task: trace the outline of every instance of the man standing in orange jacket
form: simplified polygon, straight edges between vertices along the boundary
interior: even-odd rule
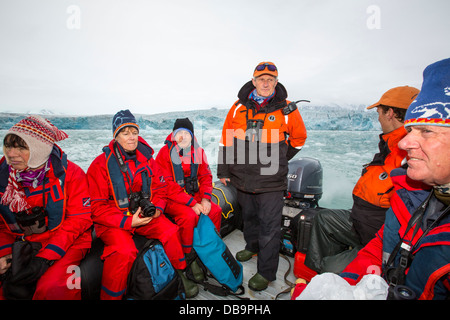
[[[253,79],[245,84],[238,93],[239,100],[233,105],[227,116],[223,127],[218,164],[218,176],[225,185],[229,182],[237,188],[237,198],[242,210],[244,225],[245,250],[238,252],[236,256],[239,261],[248,261],[253,255],[258,254],[258,272],[247,282],[251,290],[265,290],[270,282],[275,280],[279,257],[279,249],[281,234],[281,222],[284,192],[287,188],[288,161],[301,149],[305,142],[307,136],[305,127],[301,116],[295,104],[290,104],[287,100],[287,92],[283,85],[278,82],[278,70],[272,62],[261,62],[254,70]]]
[[[340,273],[356,255],[359,249],[368,243],[384,223],[385,214],[390,205],[389,201],[394,192],[394,187],[389,174],[392,170],[401,166],[403,160],[406,156],[406,152],[398,148],[398,143],[406,134],[403,124],[406,111],[409,106],[418,95],[419,89],[407,86],[403,86],[388,90],[377,103],[371,105],[367,109],[377,108],[378,118],[383,132],[380,136],[379,151],[369,164],[364,165],[362,174],[353,190],[353,206],[351,210],[329,209],[324,208],[310,209],[316,211],[308,247],[305,259],[305,265],[318,273],[329,272]]]

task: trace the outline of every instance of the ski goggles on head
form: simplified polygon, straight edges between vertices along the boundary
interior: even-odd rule
[[[277,70],[276,66],[271,64],[265,63],[266,64],[261,64],[256,67],[255,70],[256,71],[262,71],[267,68],[268,70],[272,72],[277,71]]]
[[[254,71],[254,73],[253,75],[255,78],[260,76],[264,74],[267,74],[276,77],[278,77],[278,71],[276,66],[271,62],[261,62],[261,63],[257,65]]]

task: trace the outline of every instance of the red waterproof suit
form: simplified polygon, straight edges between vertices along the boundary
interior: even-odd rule
[[[184,253],[188,253],[192,250],[193,236],[193,230],[197,225],[199,216],[191,209],[196,203],[200,203],[204,199],[211,201],[212,194],[212,176],[204,150],[199,145],[194,137],[189,153],[184,154],[174,140],[171,133],[166,139],[165,145],[161,149],[156,158],[157,163],[164,173],[164,179],[175,191],[168,200],[165,213],[173,217],[179,228],[181,242]],[[219,205],[211,202],[211,210],[208,214],[218,231],[220,232],[222,211]],[[185,181],[189,178],[193,178],[197,180],[198,184],[198,191],[193,194],[186,193]]]
[[[143,181],[149,181],[151,197],[150,201],[163,213],[166,205],[166,194],[170,191],[161,174],[153,157],[153,149],[140,137],[135,157],[130,158],[113,139],[108,146],[104,148],[104,152],[96,158],[90,166],[87,173],[91,198],[92,212],[96,234],[105,244],[103,255],[104,264],[102,282],[101,299],[121,299],[125,292],[128,274],[137,254],[137,250],[131,236],[135,233],[160,240],[174,268],[183,270],[186,266],[183,252],[179,240],[177,226],[171,222],[162,214],[150,221],[147,225],[136,228],[131,227],[132,217],[128,212],[127,194],[140,191],[144,188]],[[117,165],[117,160],[114,154],[114,145],[117,146],[126,167],[126,173],[122,173]]]
[[[42,248],[36,255],[55,262],[43,275],[38,281],[33,299],[40,300],[46,299],[55,300],[72,300],[81,299],[81,293],[80,280],[73,271],[73,266],[78,266],[91,245],[91,228],[92,224],[86,175],[80,167],[65,158],[66,156],[59,147],[55,146],[51,155],[50,170],[46,173],[45,186],[46,209],[48,213],[46,220],[48,230],[42,233],[27,235],[24,239],[33,242],[41,242]],[[10,254],[12,243],[19,237],[25,236],[8,207],[0,204],[0,257]],[[27,203],[32,207],[43,207],[43,184],[34,188],[24,188]],[[2,196],[6,186],[9,173],[9,167],[3,157],[0,161],[0,197]],[[0,287],[0,300],[2,295]]]

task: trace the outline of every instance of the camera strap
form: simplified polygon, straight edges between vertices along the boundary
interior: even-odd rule
[[[147,171],[143,171],[141,175],[142,175],[142,186],[141,190],[148,194],[151,199],[151,181],[149,178],[148,172]]]
[[[45,175],[44,173],[43,186],[42,192],[43,196],[43,202],[42,207],[45,208],[46,208],[46,204],[45,189]]]
[[[117,142],[114,142],[113,147],[115,156],[117,161],[119,165],[120,170],[124,173],[128,172],[127,171],[127,167],[124,161],[121,153],[118,146]]]
[[[119,149],[118,144],[117,142],[114,142],[113,147],[114,155],[118,163],[120,169],[122,173],[124,173],[130,188],[131,191],[131,183],[130,179],[128,175],[128,168],[125,162]],[[125,186],[125,190],[129,197],[129,195]]]

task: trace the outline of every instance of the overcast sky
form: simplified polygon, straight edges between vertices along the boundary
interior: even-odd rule
[[[430,63],[450,57],[450,0],[440,0],[237,0],[0,0],[0,111],[28,112],[46,109],[65,114],[111,114],[128,107],[132,112],[149,114],[193,109],[228,108],[235,102],[239,90],[251,77],[255,66],[261,61],[273,61],[279,69],[279,80],[287,88],[290,100],[309,99],[313,105],[338,104],[371,105],[389,88],[402,85],[421,86],[423,69]]]

